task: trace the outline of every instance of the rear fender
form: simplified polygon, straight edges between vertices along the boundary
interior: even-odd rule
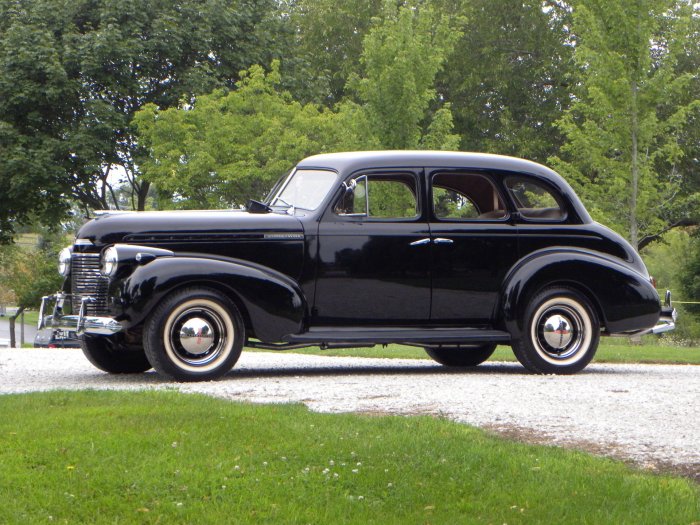
[[[539,290],[551,285],[569,286],[584,293],[593,303],[601,317],[600,321],[608,333],[619,333],[647,328],[655,325],[660,315],[659,296],[649,280],[632,268],[606,254],[569,248],[547,248],[530,254],[516,263],[504,280],[499,311],[500,322],[511,334],[522,333],[525,311],[529,301]]]
[[[173,290],[187,286],[207,286],[223,292],[244,308],[252,327],[255,337],[263,341],[279,341],[282,336],[300,332],[307,312],[307,304],[299,287],[291,278],[269,268],[233,259],[226,260],[177,256],[157,259],[137,268],[118,285],[117,300],[123,308],[123,315],[118,318],[128,328],[141,324],[160,301]]]

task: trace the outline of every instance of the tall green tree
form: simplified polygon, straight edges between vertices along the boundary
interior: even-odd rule
[[[276,179],[302,158],[311,154],[327,151],[377,147],[363,130],[370,129],[358,107],[347,104],[334,111],[311,104],[302,105],[280,88],[279,64],[274,61],[271,70],[267,75],[261,66],[254,66],[244,73],[234,91],[217,90],[211,94],[198,97],[195,104],[162,110],[153,104],[146,105],[135,117],[140,139],[152,156],[142,164],[145,179],[155,184],[161,193],[163,208],[173,202],[177,208],[220,208],[244,205],[250,198],[260,199],[270,190]]]
[[[234,86],[239,71],[256,62],[266,63],[275,55],[274,34],[281,21],[275,0],[185,0],[177,3],[164,0],[2,0],[0,4],[0,189],[0,225],[5,241],[10,237],[15,224],[37,217],[47,222],[58,220],[68,209],[68,200],[75,199],[86,209],[106,208],[112,200],[110,182],[116,173],[127,179],[132,192],[133,208],[143,209],[149,183],[140,178],[137,160],[141,152],[130,120],[142,105],[152,102],[163,108],[176,106],[181,99],[222,86]]]
[[[452,133],[452,116],[449,104],[441,104],[435,86],[435,79],[460,34],[451,27],[449,18],[424,5],[412,6],[397,5],[395,1],[387,0],[384,5],[381,16],[374,19],[373,24],[364,40],[361,58],[362,75],[351,78],[349,84],[363,108],[371,125],[371,131],[385,149],[415,149],[427,146],[439,149],[456,149],[459,141],[457,136]]]
[[[563,135],[552,125],[568,107],[571,96],[573,64],[571,38],[571,9],[568,2],[532,0],[433,0],[434,9],[449,16],[462,35],[456,43],[437,79],[437,89],[443,98],[452,104],[455,132],[461,136],[461,149],[499,153],[523,157],[543,162],[558,151]]]
[[[282,65],[283,85],[288,88],[295,98],[303,102],[314,102],[331,107],[344,99],[347,94],[346,86],[350,77],[360,71],[360,60],[363,50],[363,41],[373,23],[373,19],[381,14],[384,0],[347,0],[340,2],[336,0],[299,0],[292,5],[290,16],[293,32],[289,52],[285,54]]]
[[[570,109],[557,124],[568,139],[559,156],[551,159],[561,172],[573,181],[595,215],[625,235],[635,248],[640,248],[659,234],[688,216],[697,205],[697,196],[682,193],[683,179],[689,175],[678,170],[684,152],[680,138],[689,116],[698,105],[698,100],[687,98],[693,75],[677,71],[679,57],[683,57],[694,10],[690,3],[653,0],[588,0],[574,4],[575,57],[580,70],[581,89]]]

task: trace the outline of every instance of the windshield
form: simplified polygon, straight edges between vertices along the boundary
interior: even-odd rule
[[[331,171],[319,170],[307,170],[301,169],[295,171],[283,187],[269,202],[270,206],[280,206],[298,208],[311,211],[316,209],[321,203],[335,183],[337,179],[337,174]]]

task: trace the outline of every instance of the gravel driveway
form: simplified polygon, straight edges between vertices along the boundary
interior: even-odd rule
[[[527,374],[519,364],[488,362],[471,372],[449,370],[430,361],[309,356],[290,353],[267,353],[245,352],[232,372],[221,381],[190,384],[168,383],[152,372],[134,376],[109,376],[92,367],[78,350],[52,350],[42,349],[0,350],[0,394],[61,389],[132,389],[176,388],[183,392],[198,392],[226,399],[265,403],[303,403],[313,410],[323,412],[356,412],[390,414],[431,414],[493,430],[528,441],[576,447],[634,462],[643,466],[679,472],[700,479],[700,366],[664,365],[622,365],[594,364],[575,376],[540,376]]]

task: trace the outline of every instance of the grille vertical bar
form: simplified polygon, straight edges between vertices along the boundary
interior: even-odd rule
[[[94,298],[96,302],[88,303],[86,306],[87,314],[96,316],[108,314],[108,289],[109,279],[100,273],[100,254],[73,253],[71,261],[72,307],[73,314],[77,314],[79,310],[81,297],[89,296]]]

